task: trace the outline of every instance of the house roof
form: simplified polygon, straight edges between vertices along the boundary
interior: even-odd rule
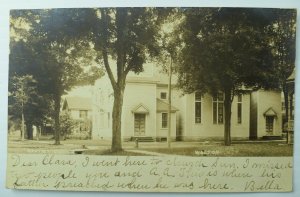
[[[157,98],[156,106],[157,110],[157,112],[167,112],[169,107],[169,104],[165,102],[160,99]],[[171,105],[171,112],[173,113],[179,110],[175,107]]]
[[[276,116],[277,118],[277,112],[276,114],[275,110],[271,107],[269,108],[264,112],[264,116]]]
[[[63,109],[67,109],[65,108],[68,107],[68,109],[72,109],[87,110],[91,110],[92,108],[92,99],[87,97],[66,97],[63,105]]]
[[[126,77],[126,82],[133,83],[144,83],[153,84],[164,85],[164,86],[168,85],[169,81],[169,78],[167,70],[163,70],[159,65],[160,64],[151,63],[147,62],[144,67],[144,71],[140,73],[136,74],[135,74],[131,72],[129,73],[127,79]],[[178,80],[178,76],[176,74],[172,74],[172,78],[171,83],[172,85],[176,85]]]
[[[154,84],[158,83],[158,80],[153,77],[147,77],[133,76],[129,76],[126,78],[126,82],[133,83],[147,83]]]

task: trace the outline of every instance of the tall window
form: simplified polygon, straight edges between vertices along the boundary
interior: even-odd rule
[[[163,128],[167,128],[168,126],[168,113],[162,113],[162,123],[161,127]]]
[[[79,113],[79,117],[85,119],[88,117],[88,111],[86,110],[80,110]]]
[[[242,94],[240,94],[238,95],[237,108],[237,123],[240,124],[242,123]]]
[[[223,124],[224,114],[224,98],[223,93],[218,93],[217,95],[213,96],[213,123],[216,124]]]
[[[199,92],[195,92],[195,123],[201,123],[201,94]]]

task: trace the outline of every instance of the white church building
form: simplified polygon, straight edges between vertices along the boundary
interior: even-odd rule
[[[150,64],[146,64],[144,72],[137,75],[130,72],[127,78],[122,111],[122,127],[121,131],[123,140],[131,140],[137,138],[150,138],[158,141],[166,139],[168,131],[168,124],[171,124],[171,134],[172,140],[180,140],[189,141],[213,139],[223,139],[224,133],[224,97],[222,93],[212,96],[208,94],[202,95],[196,92],[191,94],[184,94],[174,86],[176,82],[176,76],[173,76],[171,116],[171,122],[168,122],[168,76],[160,73],[158,68]],[[254,91],[249,90],[246,94],[235,96],[232,105],[231,128],[231,133],[232,139],[257,139],[271,137],[281,137],[282,133],[281,102],[281,95],[279,91],[266,91],[262,90]],[[112,118],[113,90],[107,76],[105,76],[96,81],[93,92],[93,100],[92,139],[111,139],[112,135]]]

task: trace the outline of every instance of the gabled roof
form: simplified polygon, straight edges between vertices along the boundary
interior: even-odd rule
[[[277,113],[275,111],[271,106],[269,109],[265,111],[263,115],[266,116],[276,116],[277,118]]]
[[[92,99],[87,97],[66,97],[63,106],[63,110],[67,108],[69,109],[86,110],[91,110],[92,108]]]
[[[132,109],[132,113],[133,113],[148,114],[149,112],[148,108],[146,107],[142,104],[142,103],[138,105]]]
[[[156,109],[157,107],[157,112],[168,112],[169,106],[169,104],[165,102],[160,99],[157,98]],[[171,105],[171,112],[173,113],[177,111],[178,111],[178,109]]]

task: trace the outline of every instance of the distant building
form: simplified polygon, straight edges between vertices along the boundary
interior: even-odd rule
[[[295,80],[296,70],[294,69],[292,73],[288,78],[287,80],[288,96],[288,114],[285,114],[288,120],[289,121],[285,124],[284,129],[287,133],[287,142],[288,144],[292,144],[294,140],[294,118],[295,94]]]
[[[289,100],[289,120],[293,121],[294,119],[294,114],[295,98],[295,80],[296,70],[294,69],[291,75],[290,75],[287,80],[289,96],[288,102]]]
[[[168,77],[158,71],[156,67],[150,65],[146,65],[146,71],[138,75],[130,74],[127,78],[123,104],[121,126],[123,140],[148,137],[154,140],[162,140],[166,139],[168,130],[168,124],[171,124],[171,138],[174,140],[183,140],[188,141],[206,139],[223,139],[224,133],[224,97],[223,92],[213,96],[208,94],[202,95],[197,92],[183,95],[181,91],[175,88],[176,76],[173,76],[171,122],[168,122]],[[281,92],[260,90],[254,91],[249,90],[246,94],[235,96],[232,103],[231,130],[231,135],[233,139],[259,139],[265,136],[281,137],[281,127],[282,123],[281,112]],[[113,91],[109,79],[105,76],[95,82],[93,101],[93,122],[92,139],[111,139],[112,135],[112,119]]]
[[[79,97],[66,97],[64,101],[62,110],[64,111],[68,111],[70,113],[71,117],[71,118],[80,120],[93,117],[92,116],[92,102],[91,98]]]
[[[92,100],[91,98],[79,97],[66,97],[63,103],[62,112],[62,114],[66,112],[73,121],[75,125],[71,134],[71,136],[78,135],[79,137],[84,135],[88,135],[90,136],[92,124],[91,122],[92,118]]]

